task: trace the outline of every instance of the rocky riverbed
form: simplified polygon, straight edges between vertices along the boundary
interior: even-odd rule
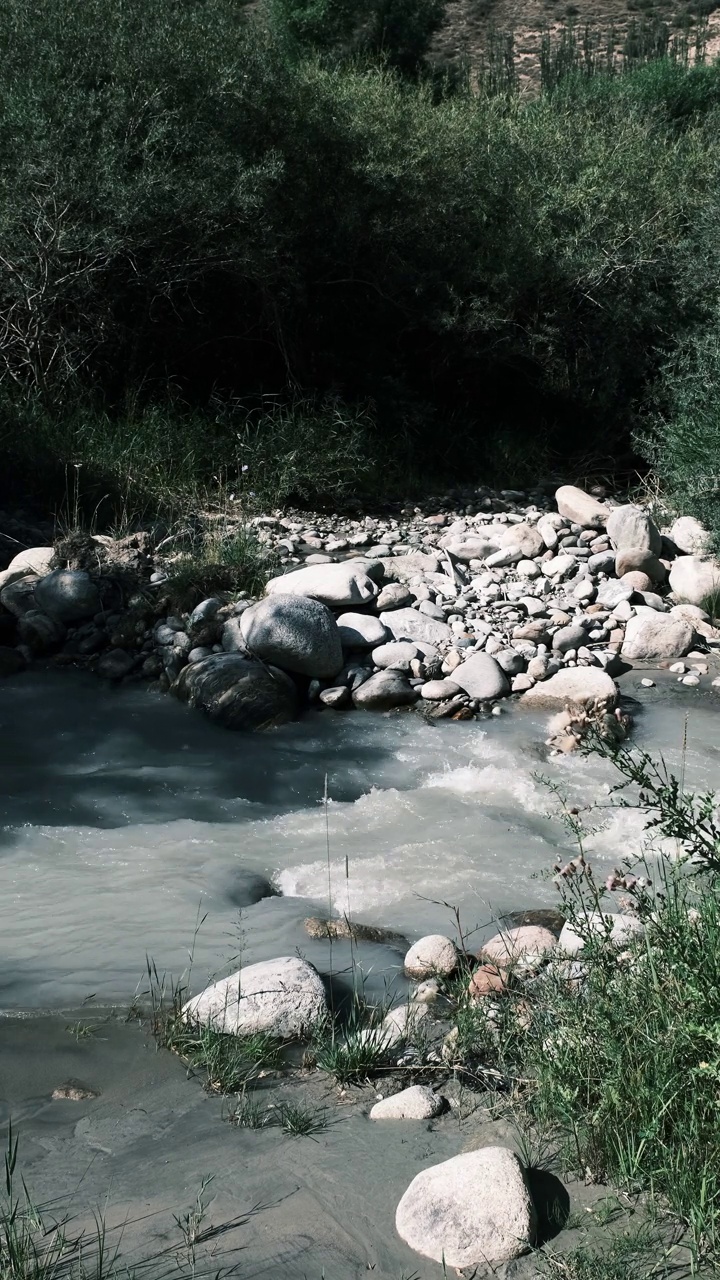
[[[210,595],[188,611],[173,610],[170,592],[178,539],[79,537],[19,552],[0,575],[0,671],[8,675],[40,657],[88,668],[107,681],[151,680],[230,728],[260,728],[291,721],[310,703],[336,711],[352,708],[381,711],[415,705],[429,718],[466,718],[500,712],[507,697],[562,713],[549,730],[559,750],[572,750],[590,719],[608,737],[622,738],[627,726],[618,707],[614,676],[633,665],[672,666],[679,681],[691,687],[716,682],[720,635],[712,616],[720,587],[720,567],[709,553],[707,533],[688,516],[660,531],[645,508],[600,499],[572,486],[561,486],[552,501],[514,492],[480,495],[462,510],[405,511],[397,518],[351,520],[334,517],[257,516],[251,522],[256,535],[283,571],[268,580],[264,597],[253,602],[246,593]]]

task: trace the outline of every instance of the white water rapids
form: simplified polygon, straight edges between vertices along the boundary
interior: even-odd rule
[[[130,1002],[148,954],[162,970],[181,974],[193,949],[193,985],[229,968],[238,954],[247,962],[300,950],[312,961],[325,953],[303,933],[302,917],[331,909],[411,936],[453,930],[451,903],[459,908],[465,930],[479,925],[478,943],[498,912],[556,903],[558,894],[543,875],[570,845],[562,824],[546,815],[557,804],[537,773],[553,776],[580,803],[603,798],[614,773],[606,761],[576,756],[545,760],[543,719],[512,710],[485,722],[426,724],[417,714],[311,713],[298,723],[259,736],[222,731],[171,698],[150,693],[144,686],[114,689],[79,673],[41,671],[4,680],[0,693],[0,1009],[70,1007],[91,996],[99,1003]],[[688,692],[669,684],[644,694],[634,739],[679,765]],[[711,789],[720,782],[716,703],[700,698],[693,700],[685,771],[690,784]],[[643,819],[635,810],[609,811],[604,828],[589,839],[594,859],[602,868],[640,848]],[[245,871],[267,876],[281,893],[240,910]],[[326,823],[322,800],[326,773],[330,798]],[[388,948],[374,948],[377,965],[388,962]]]

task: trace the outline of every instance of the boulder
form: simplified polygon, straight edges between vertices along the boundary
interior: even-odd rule
[[[551,952],[557,945],[557,937],[547,929],[536,925],[524,925],[499,932],[484,943],[478,955],[479,959],[506,965],[517,961],[522,958],[536,960]]]
[[[341,637],[334,616],[326,605],[311,597],[302,597],[278,592],[250,606],[240,617],[240,631],[248,651],[257,658],[286,670],[311,677],[326,678],[336,676],[343,664]]]
[[[604,529],[610,512],[606,505],[579,488],[574,486],[567,485],[559,487],[555,496],[559,514],[573,523],[585,528]]]
[[[329,606],[338,607],[365,604],[375,599],[379,591],[378,585],[368,573],[369,566],[353,561],[308,566],[269,580],[266,589],[267,594],[288,594],[313,598]]]
[[[321,978],[313,966],[297,956],[279,958],[251,965],[209,987],[185,1004],[181,1013],[188,1023],[212,1027],[215,1031],[242,1036],[265,1033],[284,1039],[298,1038],[312,1028],[328,1013],[325,991]]]
[[[668,614],[659,613],[653,610],[630,618],[627,623],[621,651],[624,658],[633,661],[656,661],[684,656],[692,647],[694,631],[692,626],[686,619]]]
[[[370,1110],[369,1118],[373,1120],[424,1120],[436,1117],[443,1109],[445,1100],[428,1086],[422,1085],[414,1085],[376,1103]]]
[[[696,556],[682,556],[675,559],[670,572],[670,588],[679,602],[692,604],[706,608],[711,602],[715,602],[715,613],[720,612],[720,563],[710,559],[702,559]]]
[[[480,652],[472,655],[453,670],[452,681],[470,696],[481,700],[491,700],[506,696],[510,693],[510,686],[506,675],[499,663],[490,655]]]
[[[658,557],[662,549],[662,537],[648,513],[642,508],[633,504],[628,504],[613,509],[607,519],[606,530],[615,550],[636,549]]]
[[[99,592],[88,573],[82,570],[56,570],[41,578],[35,585],[34,594],[37,607],[62,623],[71,624],[91,617],[100,611],[102,604]]]
[[[682,516],[675,521],[670,531],[670,539],[683,555],[694,556],[702,556],[710,550],[711,536],[698,520],[690,516]]]
[[[588,935],[606,936],[611,946],[623,947],[642,936],[645,930],[643,923],[638,917],[626,914],[617,914],[606,912],[592,911],[576,926],[569,921],[564,923],[558,942],[558,950],[567,956],[574,956],[583,949]]]
[[[420,651],[417,645],[410,641],[396,641],[383,644],[372,651],[371,657],[374,665],[382,669],[393,669],[403,671],[409,671],[411,662],[420,656]]]
[[[536,1215],[522,1166],[514,1152],[502,1147],[485,1147],[452,1158],[422,1171],[415,1177],[401,1199],[396,1212],[396,1228],[401,1238],[418,1253],[448,1267],[459,1268],[495,1265],[513,1260],[527,1251],[535,1241]]]
[[[7,585],[0,592],[0,602],[5,610],[17,618],[21,618],[25,613],[35,608],[34,587],[40,579],[35,576],[28,576]]]
[[[531,709],[538,708],[561,709],[568,705],[589,707],[598,702],[614,705],[617,699],[617,688],[611,676],[598,667],[569,667],[557,672],[548,679],[537,684],[522,696],[521,705]]]
[[[113,681],[120,680],[130,673],[133,668],[135,661],[132,655],[120,648],[114,648],[103,655],[98,661],[94,668],[96,674],[102,678]]]
[[[542,535],[536,526],[525,522],[509,525],[499,536],[500,547],[513,547],[519,549],[525,558],[532,561],[536,557],[541,555],[545,549],[545,543]]]
[[[383,644],[387,637],[387,632],[380,619],[370,614],[354,613],[343,613],[337,619],[341,642],[343,648],[372,649]]]
[[[17,554],[11,561],[7,568],[0,572],[0,590],[9,585],[31,575],[42,575],[48,573],[55,554],[53,547],[38,547],[25,550]]]
[[[427,935],[418,940],[405,955],[404,968],[406,975],[419,981],[434,976],[447,976],[453,973],[457,967],[459,955],[455,942],[443,935]]]
[[[30,609],[19,618],[17,630],[19,640],[26,645],[35,653],[43,653],[53,649],[62,643],[66,636],[66,628],[60,620],[47,614],[39,609]]]
[[[667,569],[658,557],[646,548],[635,546],[619,548],[616,553],[615,570],[620,579],[631,573],[640,573],[645,575],[655,584],[664,582],[667,577]]]
[[[449,679],[436,679],[430,680],[423,684],[420,689],[420,693],[422,698],[429,701],[441,701],[445,699],[453,697],[460,692],[460,687],[455,682]]]
[[[427,616],[411,608],[403,608],[381,613],[380,620],[395,640],[421,640],[434,645],[444,645],[452,640],[452,631],[446,623]]]
[[[237,729],[261,729],[285,723],[293,719],[297,709],[297,693],[291,678],[276,667],[265,665],[241,654],[219,653],[183,668],[172,690],[180,699],[201,710],[211,719],[228,728]]]
[[[319,700],[324,705],[334,709],[342,709],[350,705],[351,701],[351,697],[349,689],[345,686],[334,686],[324,690],[319,693]]]
[[[353,693],[353,701],[356,707],[371,710],[388,710],[399,706],[412,704],[417,700],[418,690],[410,684],[405,675],[399,671],[390,669],[377,672],[357,687]]]

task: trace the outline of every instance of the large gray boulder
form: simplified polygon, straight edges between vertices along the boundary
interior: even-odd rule
[[[347,562],[308,566],[269,580],[266,589],[268,594],[288,594],[313,598],[329,606],[340,607],[370,603],[378,594],[379,588],[363,564],[353,561]]]
[[[561,709],[568,705],[588,707],[601,702],[611,706],[616,702],[618,691],[612,677],[598,667],[567,667],[541,682],[523,694],[522,705],[531,709],[536,708]]]
[[[559,487],[555,496],[559,514],[568,520],[585,528],[603,529],[606,524],[610,511],[606,505],[579,488],[571,485]]]
[[[387,637],[387,632],[381,620],[371,614],[348,612],[340,615],[337,619],[337,623],[343,648],[372,649],[383,644]]]
[[[183,1016],[191,1024],[206,1026],[220,1032],[242,1036],[264,1033],[283,1039],[297,1038],[313,1028],[327,1012],[325,989],[318,973],[309,963],[292,955],[254,964],[210,986],[183,1006]]]
[[[412,608],[403,608],[381,613],[380,620],[395,640],[419,640],[435,645],[449,644],[452,638],[452,632],[447,623],[431,618]]]
[[[238,653],[218,653],[183,668],[171,689],[179,699],[201,710],[211,719],[227,728],[238,729],[262,729],[288,722],[294,718],[297,708],[297,693],[291,678],[279,669],[254,660]]]
[[[535,1241],[536,1215],[522,1166],[514,1152],[502,1147],[485,1147],[452,1158],[422,1171],[413,1180],[400,1201],[396,1213],[396,1226],[399,1236],[416,1252],[448,1267],[459,1268],[494,1265],[510,1261],[525,1253]]]
[[[471,697],[483,700],[490,700],[506,696],[510,691],[510,686],[506,675],[499,663],[490,655],[481,652],[473,654],[452,671],[452,681]]]
[[[695,556],[682,556],[675,559],[670,572],[670,587],[678,601],[708,608],[708,604],[715,602],[715,613],[720,612],[720,564],[716,561]]]
[[[681,657],[688,653],[692,646],[694,633],[692,625],[685,619],[671,614],[662,614],[654,611],[649,613],[638,614],[627,621],[621,653],[624,658],[635,661],[656,661]]]
[[[278,592],[261,600],[243,612],[240,618],[240,629],[247,649],[254,656],[292,672],[318,678],[334,677],[343,665],[341,635],[333,614],[327,606],[313,598],[284,594]]]
[[[648,513],[642,508],[633,504],[628,504],[612,509],[607,521],[606,530],[615,549],[622,550],[633,548],[644,551],[656,557],[662,553],[662,537]]]
[[[38,608],[63,623],[70,624],[90,618],[101,610],[102,602],[97,588],[88,574],[82,570],[66,570],[55,570],[40,579],[36,584],[34,590],[35,600]]]
[[[414,703],[418,697],[418,690],[411,685],[404,674],[397,670],[390,669],[377,672],[367,680],[360,684],[353,694],[353,701],[356,707],[371,710],[388,710],[395,707]]]

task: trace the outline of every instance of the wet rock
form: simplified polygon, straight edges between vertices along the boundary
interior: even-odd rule
[[[404,968],[406,975],[419,981],[435,976],[446,977],[453,973],[458,966],[459,955],[455,942],[443,935],[427,935],[416,942],[405,955]]]
[[[135,664],[133,656],[122,649],[116,647],[103,655],[97,662],[94,668],[96,674],[102,678],[112,681],[121,680],[131,672]]]
[[[684,619],[670,614],[661,614],[653,612],[632,617],[627,623],[621,651],[623,658],[634,661],[657,661],[684,656],[692,647],[694,633],[691,624]]]
[[[29,576],[9,584],[0,591],[0,605],[17,619],[29,611],[36,608],[34,593],[34,588],[39,579],[34,576]]]
[[[53,1090],[51,1100],[66,1100],[77,1102],[95,1099],[101,1096],[100,1091],[96,1090],[77,1079],[73,1078],[67,1080]]]
[[[56,618],[52,617],[38,609],[30,609],[19,618],[17,628],[18,637],[21,642],[29,647],[33,653],[40,654],[50,651],[63,643],[66,635],[66,629],[62,622]]]
[[[294,673],[321,678],[334,677],[340,670],[343,663],[340,633],[335,618],[328,607],[315,599],[276,593],[249,607],[240,617],[240,630],[248,651],[265,662],[274,664]]]
[[[389,929],[367,925],[351,921],[345,917],[326,919],[318,917],[309,917],[304,920],[304,927],[309,936],[316,939],[348,939],[386,945],[401,945],[407,947],[407,941],[403,936]]]
[[[387,631],[380,619],[370,614],[352,613],[343,613],[337,619],[337,623],[343,648],[350,649],[373,649],[383,644],[387,638]]]
[[[242,1036],[266,1032],[281,1039],[293,1039],[310,1030],[327,1012],[325,990],[320,976],[312,966],[298,957],[282,957],[244,967],[241,971],[207,988],[183,1007],[183,1016],[188,1023],[208,1026],[220,1032]]]
[[[363,682],[353,693],[353,700],[356,707],[371,710],[388,710],[399,706],[412,704],[417,700],[418,692],[409,682],[403,672],[390,669],[380,671]]]
[[[371,1109],[369,1114],[370,1120],[427,1120],[440,1114],[444,1106],[444,1099],[428,1086],[414,1085],[376,1103]]]
[[[607,521],[606,530],[616,550],[636,549],[656,557],[660,555],[662,548],[662,537],[648,513],[642,508],[632,504],[628,504],[612,509]],[[622,570],[617,569],[619,576]]]
[[[707,607],[708,602],[720,600],[720,564],[713,560],[700,558],[696,556],[681,556],[674,561],[670,573],[670,587],[678,602],[687,603]],[[720,605],[716,605],[715,609],[716,613]]]
[[[396,1212],[396,1226],[399,1236],[416,1252],[446,1266],[457,1268],[495,1265],[513,1260],[527,1251],[534,1242],[536,1224],[535,1211],[522,1166],[513,1152],[502,1147],[484,1147],[460,1155],[421,1171],[413,1180],[401,1199]]]
[[[329,606],[340,607],[368,603],[375,599],[379,591],[378,585],[369,574],[366,567],[354,561],[343,562],[302,568],[272,579],[268,583],[266,589],[269,595],[277,593],[311,597]]]
[[[244,908],[257,903],[267,898],[279,896],[277,890],[266,876],[259,873],[238,868],[231,873],[226,882],[225,895],[228,901],[235,907]]]
[[[585,528],[604,529],[610,512],[607,506],[582,490],[574,486],[567,485],[559,487],[555,496],[559,514],[573,523]]]
[[[351,696],[350,691],[347,686],[336,686],[320,691],[318,695],[319,701],[324,705],[333,709],[342,709],[351,705]]]
[[[173,692],[182,700],[201,710],[211,719],[228,728],[239,729],[261,729],[285,723],[294,718],[297,708],[297,693],[291,678],[278,668],[257,662],[240,654],[223,653],[213,655],[198,663],[185,666],[178,676]]]
[[[522,696],[521,705],[530,708],[563,708],[568,705],[577,706],[588,706],[601,702],[613,705],[617,699],[617,688],[611,676],[599,668],[587,666],[563,669],[544,681],[535,685]]]
[[[71,624],[94,616],[101,608],[101,599],[97,588],[87,573],[82,570],[57,570],[41,578],[36,584],[34,590],[35,600],[39,609],[65,624]]]

